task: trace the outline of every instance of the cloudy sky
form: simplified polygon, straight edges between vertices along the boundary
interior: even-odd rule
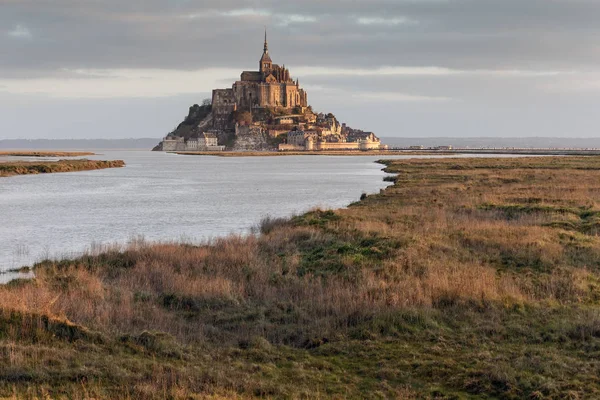
[[[74,138],[161,137],[181,121],[191,104],[203,101],[213,88],[230,86],[243,70],[256,70],[261,55],[264,25],[268,27],[270,53],[275,63],[284,64],[308,91],[309,101],[318,111],[332,112],[354,127],[374,131],[381,136],[531,136],[594,137],[600,135],[600,0],[279,0],[275,1],[119,0],[0,0],[0,138]]]

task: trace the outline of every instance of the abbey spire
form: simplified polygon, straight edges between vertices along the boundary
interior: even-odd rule
[[[259,67],[259,71],[265,73],[263,72],[270,71],[272,68],[272,61],[270,57],[268,49],[267,34],[266,27],[265,29],[265,38],[264,45],[263,54],[261,58]]]
[[[264,48],[264,53],[268,53],[268,46],[267,35],[267,31],[265,27],[265,31]]]

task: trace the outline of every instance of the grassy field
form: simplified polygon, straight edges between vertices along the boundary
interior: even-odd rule
[[[265,219],[254,236],[217,239],[203,245],[131,243],[123,248],[105,249],[76,260],[47,261],[35,266],[36,280],[14,282],[0,289],[0,397],[105,398],[303,398],[585,399],[600,398],[600,157],[558,158],[386,160],[387,171],[396,174],[394,186],[336,212],[319,210],[289,219]]]
[[[26,161],[4,162],[0,162],[0,177],[5,177],[9,176],[48,173],[69,172],[124,167],[125,163],[120,160],[115,160],[109,161],[79,159],[75,160],[43,161],[28,162]]]
[[[95,155],[95,153],[89,152],[80,152],[48,151],[0,151],[0,157],[3,156],[31,157],[75,157],[82,156]]]

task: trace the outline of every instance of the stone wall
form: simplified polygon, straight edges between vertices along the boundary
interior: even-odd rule
[[[291,83],[280,83],[276,82],[270,83],[265,82],[237,81],[232,88],[233,96],[237,105],[240,110],[248,111],[253,107],[280,107],[284,108],[307,107],[307,97],[306,92],[295,84]]]
[[[302,146],[291,144],[280,144],[279,147],[279,151],[304,151],[306,150],[304,146]]]
[[[186,145],[184,140],[185,139],[180,137],[174,138],[172,138],[168,137],[163,139],[162,146],[162,150],[165,151],[182,151],[186,150]]]
[[[254,126],[238,126],[236,128],[236,141],[233,150],[237,151],[260,150],[266,150],[270,148],[267,140],[267,135],[260,127]]]
[[[233,89],[213,89],[212,104],[212,108],[213,126],[218,129],[225,129],[230,122],[230,115],[237,109],[237,105]]]

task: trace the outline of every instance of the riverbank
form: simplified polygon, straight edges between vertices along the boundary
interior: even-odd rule
[[[57,151],[0,151],[0,157],[4,156],[21,157],[79,157],[83,156],[96,155],[92,152],[83,152]]]
[[[113,160],[109,161],[80,159],[82,160],[70,160],[48,161],[40,162],[34,161],[30,162],[24,161],[10,162],[0,162],[0,177],[5,177],[17,175],[22,175],[48,173],[70,172],[124,167],[125,163],[121,160]]]
[[[600,159],[593,157],[568,158],[385,160],[386,170],[397,175],[394,185],[345,209],[327,211],[318,210],[289,219],[263,220],[256,235],[218,239],[203,245],[133,243],[126,249],[109,249],[74,260],[47,261],[37,265],[35,281],[17,281],[0,288],[0,363],[0,396],[36,395],[108,398],[189,398],[199,394],[227,397],[452,398],[485,396],[503,398],[592,398],[600,395],[595,349],[600,347],[600,254],[599,223]]]

